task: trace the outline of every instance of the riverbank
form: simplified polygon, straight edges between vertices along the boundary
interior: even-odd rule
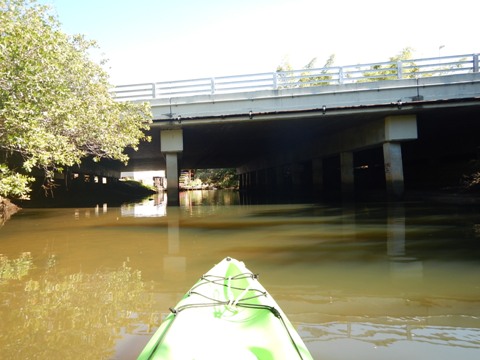
[[[0,197],[0,226],[1,226],[7,221],[17,212],[21,209],[17,206],[18,205],[13,204],[10,200]]]
[[[82,184],[82,186],[73,186],[68,188],[61,184],[56,184],[53,189],[47,191],[39,185],[34,186],[29,200],[22,200],[14,201],[16,205],[22,208],[26,208],[39,207],[43,208],[60,207],[83,207],[94,206],[98,204],[108,203],[111,206],[118,206],[124,203],[138,200],[157,193],[156,191],[136,181],[116,181],[105,184]]]

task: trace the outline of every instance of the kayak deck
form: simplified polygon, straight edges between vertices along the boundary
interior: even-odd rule
[[[166,318],[137,359],[173,359],[177,360],[190,359],[260,359],[264,360],[277,359],[291,360],[296,359],[313,359],[300,337],[278,305],[258,281],[258,276],[249,271],[243,263],[231,258],[225,258],[208,272],[190,289]]]

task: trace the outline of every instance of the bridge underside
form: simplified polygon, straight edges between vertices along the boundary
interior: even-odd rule
[[[428,186],[430,181],[437,176],[436,181],[448,175],[438,173],[445,164],[455,161],[464,165],[470,160],[476,158],[480,140],[477,135],[480,129],[478,118],[480,107],[478,98],[467,101],[420,103],[410,107],[375,106],[341,110],[336,112],[309,111],[275,114],[254,114],[247,119],[234,117],[222,118],[194,118],[155,122],[150,131],[152,142],[142,144],[139,152],[132,153],[128,171],[167,169],[167,152],[161,150],[160,133],[177,129],[181,130],[183,151],[175,152],[178,169],[221,168],[236,168],[240,176],[241,186],[246,189],[266,191],[339,192],[351,192],[359,188],[396,186],[394,179],[387,178],[392,173],[401,183],[397,190],[393,189],[393,193],[401,194],[404,186]],[[389,119],[393,119],[392,131],[400,130],[400,134],[388,139]]]

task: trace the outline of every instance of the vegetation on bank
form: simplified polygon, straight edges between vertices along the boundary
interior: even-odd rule
[[[49,8],[29,0],[0,0],[0,198],[22,198],[29,194],[33,180],[33,173],[45,179],[44,186],[52,185],[54,174],[68,167],[81,164],[82,160],[88,157],[98,161],[103,158],[127,162],[126,148],[136,149],[142,140],[148,140],[144,131],[148,129],[152,118],[148,104],[135,104],[115,101],[110,91],[112,87],[108,81],[108,75],[102,68],[103,63],[98,64],[90,60],[90,53],[96,48],[96,44],[80,35],[69,36],[60,31],[60,23]]]
[[[476,160],[471,162],[467,173],[462,177],[461,186],[464,191],[469,192],[480,192],[480,160]]]
[[[238,189],[239,186],[238,177],[235,169],[226,168],[224,169],[205,169],[189,170],[183,174],[180,180],[181,188],[186,189]]]

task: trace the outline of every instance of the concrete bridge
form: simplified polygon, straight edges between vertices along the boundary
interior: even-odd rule
[[[430,161],[442,156],[451,143],[451,154],[458,153],[460,147],[465,154],[474,151],[480,143],[472,133],[479,129],[480,97],[479,55],[475,54],[444,57],[292,71],[119,86],[114,89],[119,101],[150,101],[154,119],[150,132],[153,142],[142,144],[138,152],[132,153],[128,171],[166,169],[170,204],[178,203],[178,175],[180,169],[236,167],[242,189],[263,191],[270,188],[275,191],[320,193],[334,189],[346,195],[352,194],[359,183],[380,182],[391,197],[402,197],[405,186],[405,155],[412,169],[411,180],[419,176],[414,173],[419,159]],[[447,143],[438,144],[439,139],[447,139]],[[467,133],[457,133],[460,126]]]

